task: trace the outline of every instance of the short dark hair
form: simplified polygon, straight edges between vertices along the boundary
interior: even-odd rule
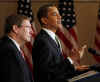
[[[42,27],[43,24],[41,20],[42,17],[48,17],[48,9],[51,7],[56,6],[52,4],[44,4],[46,5],[42,5],[39,9],[37,13],[37,18],[39,22],[41,25]]]
[[[28,19],[26,20],[30,20],[27,16],[23,15],[15,14],[11,14],[13,15],[9,15],[6,19],[5,21],[5,25],[4,28],[5,26],[4,31],[6,33],[12,32],[11,31],[13,27],[13,25],[18,25],[16,26],[20,27],[23,21],[23,20]]]

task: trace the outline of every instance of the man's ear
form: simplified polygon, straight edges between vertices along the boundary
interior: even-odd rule
[[[19,30],[17,25],[13,25],[12,31],[15,33],[18,33],[18,29]]]
[[[41,20],[43,24],[47,25],[47,18],[46,17],[42,17]]]

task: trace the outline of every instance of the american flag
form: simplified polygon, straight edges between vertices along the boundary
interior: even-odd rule
[[[96,31],[94,43],[94,47],[96,51],[100,52],[100,5],[99,7],[98,14],[98,18],[96,27]],[[95,57],[96,61],[100,63],[100,57],[99,56],[95,56],[94,54],[94,59]]]
[[[32,32],[31,36],[32,34],[31,41],[25,44],[22,48],[25,55],[26,62],[27,62],[31,71],[32,71],[33,66],[32,68],[33,64],[32,63],[32,47],[34,39],[36,35],[36,32],[34,24],[32,21],[33,21],[33,15],[32,11],[31,0],[18,0],[17,4],[18,2],[17,13],[20,14],[27,16],[31,19],[32,27],[33,34]]]
[[[76,18],[74,10],[74,5],[73,0],[59,0],[59,6],[58,4],[60,14],[62,17],[62,24],[63,24],[61,28],[57,31],[57,35],[58,35],[62,43],[63,49],[63,54],[66,58],[67,56],[67,54],[68,56],[71,50],[71,49],[75,48],[76,49],[80,48],[79,47],[77,35],[76,24]]]

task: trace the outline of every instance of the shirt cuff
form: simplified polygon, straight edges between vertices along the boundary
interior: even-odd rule
[[[71,63],[72,65],[74,63],[70,57],[67,57],[68,59]]]

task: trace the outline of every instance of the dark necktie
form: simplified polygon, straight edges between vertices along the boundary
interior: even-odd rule
[[[20,51],[23,58],[24,59],[25,59],[25,55],[22,49]]]
[[[58,55],[62,57],[61,53],[62,55],[62,50],[59,38],[56,36],[55,37],[56,42],[57,46],[57,49],[59,53]]]
[[[60,48],[60,44],[59,40],[57,36],[55,36],[55,38],[57,46],[58,47]]]

